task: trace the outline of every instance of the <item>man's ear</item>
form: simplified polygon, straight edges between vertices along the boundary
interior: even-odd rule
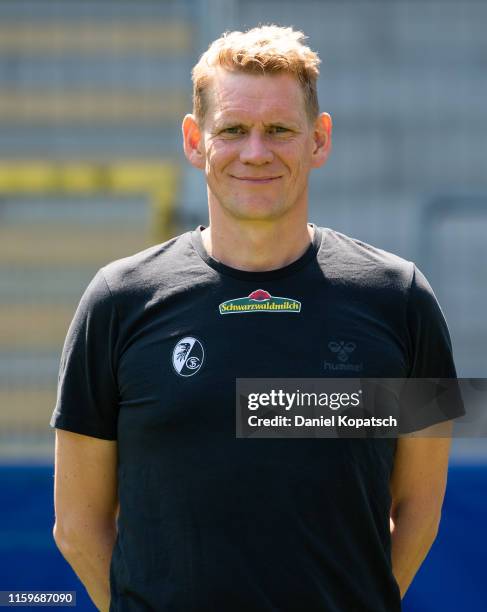
[[[197,168],[204,169],[205,165],[205,157],[202,148],[203,143],[201,131],[195,117],[191,114],[187,114],[184,118],[182,123],[183,143],[184,152],[186,157],[191,164]]]
[[[332,148],[332,121],[331,116],[327,113],[323,112],[316,118],[313,131],[314,146],[312,156],[312,167],[317,168],[322,166],[327,160]]]

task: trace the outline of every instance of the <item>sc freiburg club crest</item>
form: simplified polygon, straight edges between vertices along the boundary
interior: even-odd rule
[[[200,341],[193,337],[185,337],[179,341],[174,348],[172,356],[172,364],[177,374],[184,377],[188,377],[197,373],[200,369],[204,361],[204,350]]]

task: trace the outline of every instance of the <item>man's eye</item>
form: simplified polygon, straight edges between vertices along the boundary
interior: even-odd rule
[[[269,128],[270,133],[285,133],[289,131],[286,127],[280,126],[273,126]]]
[[[234,135],[243,133],[243,129],[241,127],[235,126],[233,127],[229,127],[222,130],[222,133],[227,134]]]

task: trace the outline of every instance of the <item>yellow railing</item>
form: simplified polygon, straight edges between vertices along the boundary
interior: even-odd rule
[[[94,195],[102,193],[114,195],[146,194],[150,199],[152,214],[152,231],[155,241],[161,241],[174,235],[174,213],[178,176],[178,169],[175,163],[150,160],[91,162],[82,161],[76,162],[38,161],[0,162],[0,194],[21,195],[41,195],[52,194],[58,196],[65,194],[72,195]]]
[[[187,53],[191,50],[193,34],[191,27],[187,23],[173,21],[164,23],[160,20],[155,22],[137,20],[132,22],[115,20],[105,23],[83,20],[78,23],[50,20],[46,22],[33,20],[9,23],[6,19],[0,26],[0,51],[5,52],[18,51],[22,53],[59,53],[74,52],[86,55],[103,53],[116,55],[127,52],[177,54]]]
[[[76,125],[111,124],[133,122],[138,124],[181,120],[185,112],[191,110],[190,96],[181,90],[167,89],[144,91],[110,90],[106,91],[85,89],[75,90],[52,89],[38,90],[30,88],[21,91],[5,90],[0,91],[0,123],[5,124],[72,124]]]

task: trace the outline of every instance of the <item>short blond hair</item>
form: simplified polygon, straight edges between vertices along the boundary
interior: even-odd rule
[[[193,90],[193,112],[199,124],[203,125],[209,105],[207,92],[211,83],[211,77],[216,68],[220,67],[231,72],[271,75],[282,73],[292,74],[298,79],[304,94],[305,108],[310,121],[314,121],[319,113],[317,90],[317,82],[320,60],[317,53],[304,44],[306,37],[303,32],[295,30],[290,27],[282,27],[275,25],[267,25],[253,28],[245,32],[235,31],[225,33],[211,44],[192,70]]]

